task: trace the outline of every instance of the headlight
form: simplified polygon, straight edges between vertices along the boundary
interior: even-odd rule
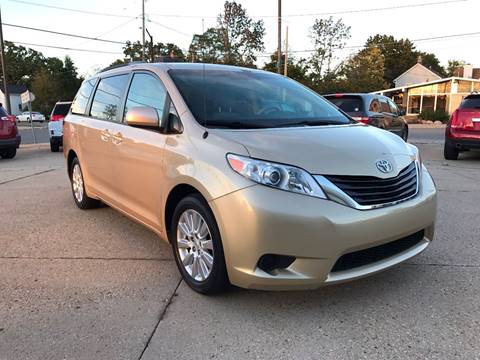
[[[232,154],[228,154],[227,159],[230,166],[234,171],[247,178],[257,183],[283,190],[315,197],[326,199],[326,195],[319,185],[309,173],[302,169],[292,166],[258,160],[247,157]]]
[[[422,168],[422,162],[419,150],[416,146],[409,144],[407,144],[410,151],[411,156],[410,154],[412,160],[417,162],[420,171]]]

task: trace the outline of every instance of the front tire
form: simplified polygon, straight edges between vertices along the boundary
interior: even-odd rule
[[[444,158],[447,160],[457,160],[459,155],[459,149],[452,143],[446,139],[445,138],[444,151]]]
[[[222,292],[228,287],[229,283],[225,262],[223,248],[219,231],[213,214],[204,199],[199,195],[194,194],[186,197],[179,202],[174,212],[171,226],[170,239],[176,263],[185,282],[194,290],[203,294],[212,294]]]
[[[72,162],[70,175],[72,192],[74,200],[77,206],[82,210],[96,208],[100,206],[100,201],[89,197],[86,193],[84,184],[83,175],[78,158],[75,158]]]
[[[13,147],[14,148],[10,148],[3,150],[0,154],[0,156],[4,159],[11,159],[15,157],[16,155],[17,149]]]

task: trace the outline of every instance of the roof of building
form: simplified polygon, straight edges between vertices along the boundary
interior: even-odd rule
[[[422,64],[418,62],[417,63],[405,71],[392,81],[396,81],[405,75],[410,72],[414,69],[419,67],[423,70],[425,70],[432,74],[432,76],[436,78],[437,79],[441,79],[441,75],[440,77],[438,74]]]
[[[27,90],[27,86],[23,84],[8,84],[7,86],[10,94],[20,94],[26,91]],[[0,90],[3,94],[4,87],[3,84],[0,84]]]
[[[475,82],[480,82],[480,79],[467,78],[459,77],[450,77],[446,78],[443,78],[436,80],[425,82],[420,83],[401,86],[372,92],[370,93],[375,94],[383,94],[381,93],[396,91],[401,90],[418,87],[428,85],[440,83],[449,81],[454,80],[470,81]]]

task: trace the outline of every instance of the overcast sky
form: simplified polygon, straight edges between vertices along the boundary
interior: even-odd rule
[[[289,48],[294,51],[312,49],[311,40],[308,35],[315,18],[328,15],[288,16],[302,14],[313,14],[403,6],[426,3],[443,3],[428,6],[400,8],[387,10],[349,13],[333,16],[342,18],[345,23],[351,27],[351,38],[346,46],[362,45],[368,37],[377,33],[393,35],[397,38],[419,39],[440,36],[479,32],[480,0],[451,1],[433,0],[339,0],[335,1],[283,0],[284,27],[289,26]],[[3,22],[119,41],[141,40],[141,19],[131,19],[141,14],[141,0],[107,0],[103,1],[85,0],[81,1],[25,0],[27,2],[109,14],[118,16],[109,16],[81,13],[37,6],[11,0],[1,0]],[[185,0],[163,1],[147,0],[145,4],[147,19],[147,27],[156,41],[177,43],[182,49],[188,49],[192,34],[201,32],[203,15],[205,29],[215,24],[215,17],[223,8],[224,0]],[[93,74],[95,70],[106,66],[118,58],[122,58],[122,45],[54,35],[4,26],[4,38],[10,41],[114,52],[119,54],[102,54],[94,52],[82,52],[67,50],[50,49],[38,46],[30,46],[48,56],[63,57],[67,54],[72,57],[81,75]],[[417,42],[417,49],[436,54],[444,66],[449,59],[460,59],[480,67],[480,33],[472,36]],[[276,49],[277,25],[277,0],[238,0],[255,19],[263,19],[266,26],[265,51],[269,53]],[[337,54],[341,59],[351,54],[356,49],[345,49]],[[164,16],[160,15],[181,15],[189,17]],[[296,57],[309,53],[295,53]],[[259,58],[260,63],[265,59]]]

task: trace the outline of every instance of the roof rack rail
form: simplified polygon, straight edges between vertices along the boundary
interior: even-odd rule
[[[98,73],[104,72],[110,70],[127,66],[139,64],[144,64],[147,62],[141,61],[131,61],[131,62],[119,64],[109,66],[102,69],[97,72]]]

